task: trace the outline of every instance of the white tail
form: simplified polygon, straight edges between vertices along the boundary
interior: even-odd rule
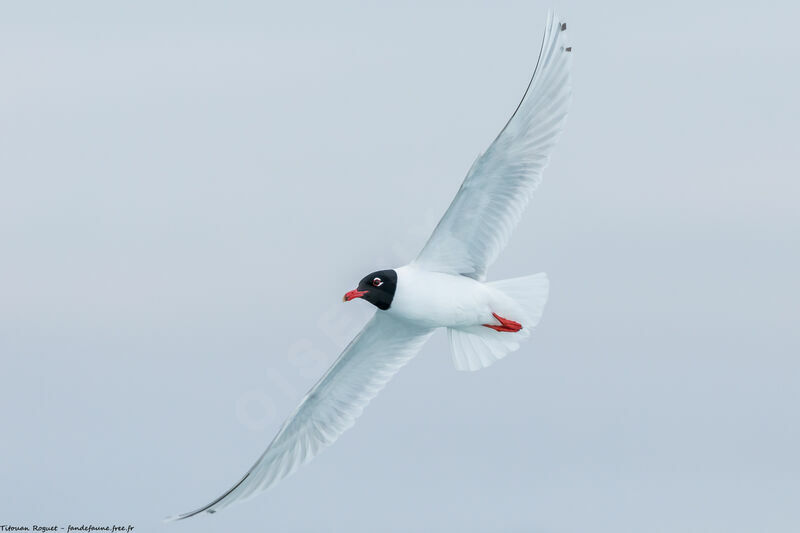
[[[494,290],[492,306],[494,312],[501,316],[519,322],[523,328],[517,332],[499,332],[484,326],[475,326],[464,328],[448,328],[448,336],[451,346],[455,368],[464,371],[475,371],[489,366],[519,348],[519,342],[528,337],[541,318],[549,294],[549,282],[545,272],[532,275],[493,282],[486,284]]]

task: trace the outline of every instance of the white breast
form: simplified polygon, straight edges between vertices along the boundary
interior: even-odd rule
[[[390,309],[386,312],[426,327],[462,327],[486,323],[491,317],[489,288],[476,280],[462,276],[427,271],[414,266],[406,266],[396,269],[398,278],[396,291]]]

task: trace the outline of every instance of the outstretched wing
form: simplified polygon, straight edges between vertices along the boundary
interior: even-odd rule
[[[564,125],[571,98],[570,60],[571,48],[566,41],[566,24],[550,10],[536,68],[522,101],[504,128],[490,146],[473,164],[456,196],[414,263],[426,269],[445,273],[460,274],[481,280],[485,278],[486,271],[506,245],[512,231],[541,179],[543,171]]]
[[[365,407],[403,365],[413,358],[434,330],[421,329],[386,315],[380,310],[345,349],[336,362],[307,394],[291,417],[286,421],[266,450],[244,477],[230,489],[212,502],[194,511],[173,518],[184,519],[203,512],[213,513],[235,502],[242,501],[271,486],[292,473],[302,465],[308,462],[324,448],[331,445],[341,434],[352,426]]]

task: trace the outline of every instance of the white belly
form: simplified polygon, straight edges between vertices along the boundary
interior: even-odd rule
[[[491,289],[482,283],[467,277],[426,271],[414,266],[405,266],[395,269],[398,275],[397,288],[390,309],[385,312],[426,327],[465,327],[486,323],[492,320],[491,302]]]

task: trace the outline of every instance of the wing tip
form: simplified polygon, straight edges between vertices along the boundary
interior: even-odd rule
[[[195,516],[204,512],[210,514],[214,514],[216,511],[213,509],[199,509],[194,511],[167,517],[163,519],[163,523],[177,522]]]
[[[564,18],[560,17],[556,11],[553,8],[549,9],[547,14],[546,31],[550,30],[553,39],[557,40],[561,38],[559,35],[563,32],[567,32],[567,22]]]
[[[553,39],[557,41],[562,39],[566,40],[566,36],[562,37],[560,34],[567,31],[567,22],[562,18],[551,8],[548,12],[548,22],[547,27],[556,26],[558,31],[552,31]],[[568,45],[562,40],[561,50],[565,52],[572,52],[573,49],[572,45]]]

